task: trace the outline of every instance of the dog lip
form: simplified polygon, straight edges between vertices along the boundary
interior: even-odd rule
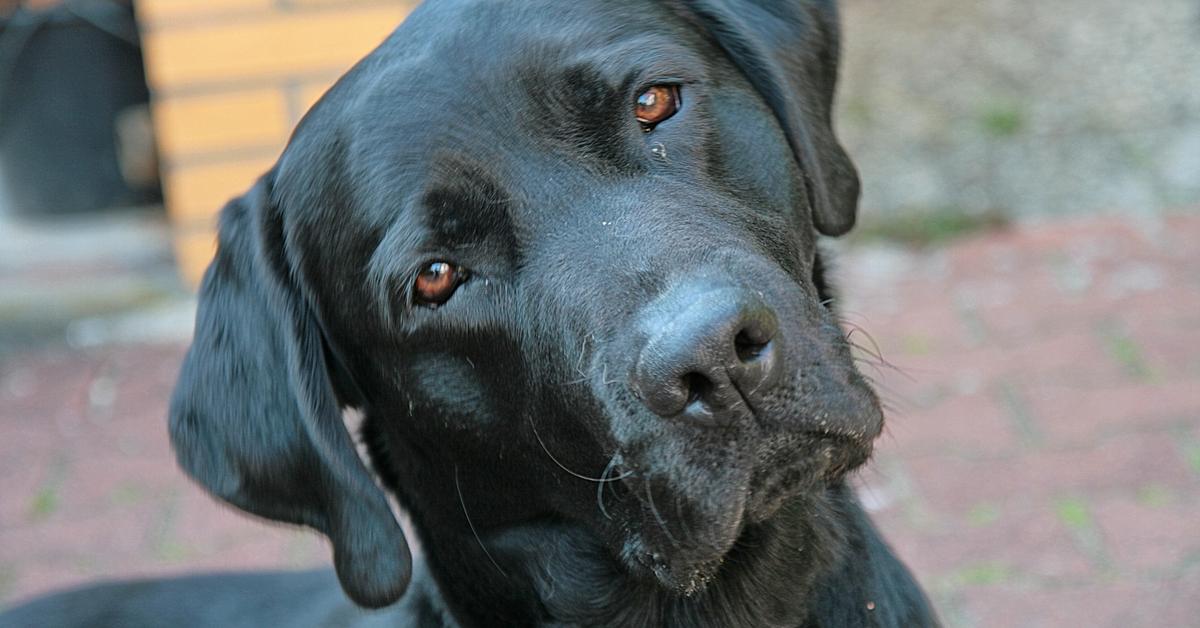
[[[866,463],[870,458],[874,449],[874,438],[868,438],[853,434],[825,431],[807,431],[802,434],[816,444],[816,449],[806,453],[811,457],[816,457],[817,467],[814,469],[826,483],[835,481]]]
[[[802,435],[820,441],[842,446],[853,448],[871,448],[874,438],[863,434],[829,430],[806,430],[799,433]]]
[[[746,522],[752,525],[771,519],[785,503],[802,495],[823,490],[869,460],[873,447],[873,441],[865,441],[843,434],[820,431],[794,432],[777,442],[764,444],[763,455],[756,464],[745,509]]]

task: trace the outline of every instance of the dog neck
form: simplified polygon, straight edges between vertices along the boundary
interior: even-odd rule
[[[862,534],[873,534],[850,490],[840,484],[819,495],[801,495],[782,507],[769,521],[747,527],[713,580],[704,589],[686,597],[666,590],[652,580],[634,576],[616,562],[595,537],[578,526],[553,522],[521,526],[488,536],[482,544],[471,537],[461,538],[446,552],[443,540],[431,539],[428,556],[440,606],[448,610],[447,624],[465,626],[690,626],[802,626],[823,590],[831,588],[841,566],[847,554],[863,547]],[[868,579],[855,575],[858,589]],[[839,582],[837,588],[857,586]]]

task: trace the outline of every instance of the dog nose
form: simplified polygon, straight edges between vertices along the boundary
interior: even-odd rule
[[[704,425],[724,425],[750,413],[748,404],[775,379],[779,358],[778,321],[774,312],[757,293],[744,289],[725,288],[721,289],[677,291],[654,309],[654,314],[644,319],[643,328],[649,337],[639,352],[631,378],[632,390],[650,410],[663,417],[675,417]]]

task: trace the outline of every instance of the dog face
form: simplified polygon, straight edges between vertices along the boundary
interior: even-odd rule
[[[351,597],[363,605],[389,604],[407,585],[409,560],[402,536],[340,422],[341,407],[361,408],[372,467],[412,514],[437,569],[471,568],[461,547],[467,530],[482,544],[505,530],[552,521],[585,531],[627,572],[682,594],[701,589],[745,530],[769,520],[787,498],[819,492],[866,459],[882,422],[877,400],[855,369],[821,284],[815,233],[840,234],[853,224],[858,182],[830,127],[829,111],[836,72],[836,17],[830,2],[800,2],[785,8],[749,0],[433,2],[419,8],[384,45],[344,77],[302,122],[276,168],[223,212],[219,253],[203,285],[196,336],[172,404],[172,435],[182,465],[215,494],[253,513],[318,528],[331,537],[340,578]]]

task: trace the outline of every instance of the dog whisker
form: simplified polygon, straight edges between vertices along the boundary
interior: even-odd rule
[[[875,359],[878,366],[887,368],[911,381],[916,382],[913,372],[928,372],[921,369],[914,369],[910,367],[901,367],[885,358],[881,349],[871,334],[865,330],[862,326],[843,319],[841,323],[852,328],[844,335],[843,342],[847,345],[857,349]],[[871,345],[873,350],[851,340],[855,332],[866,336]],[[857,360],[863,356],[855,356]]]
[[[882,378],[886,376],[880,364],[874,361],[857,356],[852,357],[855,363],[870,367],[875,376]],[[877,385],[875,378],[868,374],[859,372],[859,373],[873,385]]]
[[[595,478],[584,475],[574,471],[567,467],[562,463],[550,452],[539,433],[534,422],[532,414],[528,417],[533,433],[541,448],[554,463],[564,471],[573,476],[587,481],[599,483],[605,483],[618,481],[626,478],[633,474],[631,470],[616,477],[610,478]]]
[[[868,341],[874,349],[874,354],[882,361],[886,362],[882,355],[882,350],[877,342],[871,334],[860,324],[842,318],[838,321],[842,326],[850,328],[844,336],[847,341],[856,331],[866,337]]]
[[[648,504],[652,514],[670,543],[677,548],[680,546],[679,542],[671,533],[664,519],[654,503],[652,492],[648,478],[644,483],[648,500]]]
[[[690,538],[695,536],[690,529],[687,523],[687,520],[683,513],[679,497],[676,495],[674,499],[675,511],[677,516],[677,520],[679,523],[685,538]]]
[[[604,488],[609,481],[608,476],[616,466],[618,454],[614,453],[602,474],[600,480],[597,484],[597,503],[600,511],[605,518],[611,520],[612,518],[609,514],[604,504],[603,495]]]
[[[586,374],[582,368],[584,359],[586,355],[589,337],[585,336],[581,344],[582,345],[580,351],[579,358],[575,366],[575,370],[582,376],[586,377]]]
[[[851,358],[858,362],[872,365],[878,369],[885,368],[899,375],[912,382],[916,382],[916,380],[910,372],[905,368],[900,367],[893,363],[887,360],[879,353],[850,340],[850,333],[841,342],[850,347],[856,349],[864,355],[852,355]]]
[[[880,406],[889,412],[899,410],[901,406],[911,406],[912,402],[900,391],[869,374],[860,371],[856,371],[858,375],[867,381],[871,388],[875,390],[880,399]],[[880,378],[884,378],[885,374],[875,367],[876,374]],[[873,363],[868,361],[864,363],[876,367]],[[843,371],[850,372],[850,368]]]
[[[843,337],[843,342],[847,345],[853,347],[877,360],[882,364],[891,364],[883,357],[881,348],[872,337],[860,327],[855,326],[847,331]],[[865,336],[872,347],[865,346],[852,340],[855,333]]]
[[[504,577],[508,579],[508,574],[502,569],[487,549],[477,531],[469,515],[461,489],[459,479],[458,466],[455,464],[454,471],[455,486],[458,498],[463,512],[470,529],[480,547],[489,560]]]

